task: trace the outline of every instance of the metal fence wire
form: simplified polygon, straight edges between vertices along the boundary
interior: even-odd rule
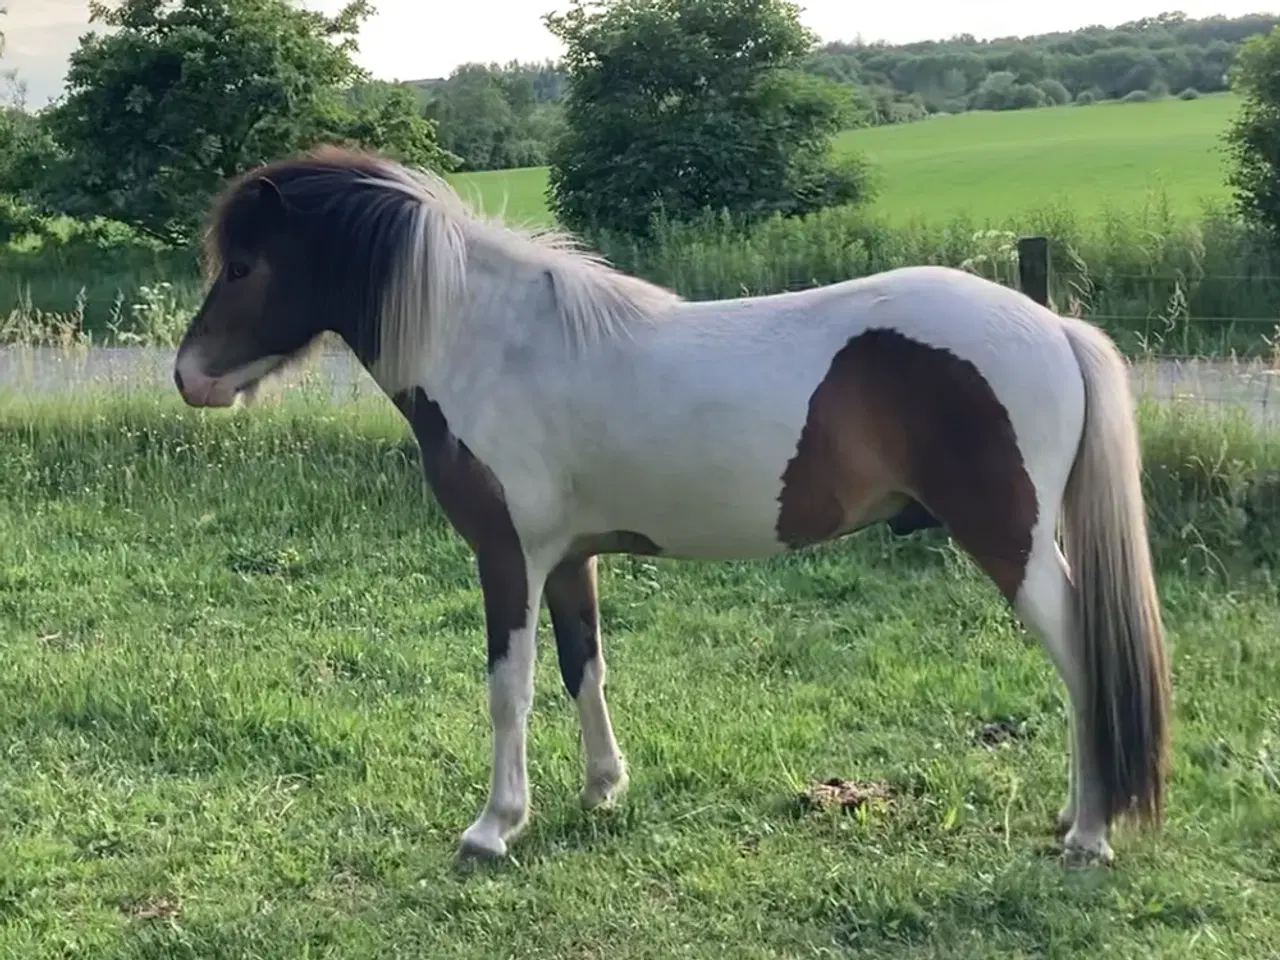
[[[1070,291],[1056,290],[1050,272],[1049,240],[1044,237],[1022,237],[1017,242],[1017,287],[1039,302],[1096,323],[1124,343],[1131,360],[1132,380],[1136,397],[1183,404],[1209,404],[1240,409],[1268,427],[1280,422],[1280,394],[1275,382],[1280,375],[1280,278],[1251,275],[1198,277],[1175,275],[1105,274],[1099,282],[1134,289],[1160,290],[1168,302],[1161,309],[1140,313],[1095,312],[1073,301]],[[1188,286],[1218,285],[1239,287],[1248,283],[1267,295],[1252,299],[1256,310],[1249,316],[1192,314],[1180,293]],[[1151,296],[1149,302],[1162,303],[1160,296]],[[1200,353],[1197,346],[1214,348]]]

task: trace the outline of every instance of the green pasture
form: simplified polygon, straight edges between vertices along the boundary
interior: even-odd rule
[[[513,224],[545,224],[551,220],[546,203],[547,167],[531,167],[510,170],[484,171],[454,175],[448,178],[464,199],[475,208],[491,213],[501,213],[506,221]]]
[[[923,122],[850,131],[839,136],[834,148],[861,150],[872,160],[882,181],[874,211],[891,219],[945,221],[961,216],[997,223],[1044,206],[1067,205],[1082,217],[1141,206],[1146,192],[1161,191],[1177,214],[1196,215],[1204,202],[1227,197],[1221,137],[1238,106],[1238,98],[1224,94],[1187,101],[1167,99],[1142,103],[1110,103],[1003,112],[977,112],[934,117]],[[541,222],[547,220],[545,167],[458,175],[453,180],[488,212],[502,209],[516,221]]]
[[[984,112],[936,117],[924,122],[844,133],[837,146],[864,150],[884,177],[879,210],[892,218],[940,220],[961,216],[998,221],[1044,206],[1068,206],[1081,218],[1140,207],[1147,192],[1160,191],[1176,214],[1198,215],[1204,202],[1227,197],[1221,138],[1239,102],[1234,96],[1219,95],[1191,101],[1168,99],[1143,103],[1112,103],[996,113]]]
[[[482,617],[471,557],[427,495],[405,428],[384,399],[335,404],[301,395],[238,412],[190,412],[169,394],[57,398],[0,397],[0,947],[2,958],[128,960],[203,958],[796,958],[1273,958],[1280,949],[1280,610],[1273,578],[1275,505],[1253,481],[1280,463],[1274,444],[1240,425],[1144,414],[1152,512],[1175,683],[1175,771],[1163,833],[1116,832],[1116,866],[1076,871],[1058,862],[1050,825],[1065,788],[1065,705],[1052,669],[983,577],[939,535],[897,541],[878,529],[839,545],[758,564],[692,563],[616,557],[601,564],[602,615],[614,722],[633,777],[617,809],[586,814],[575,805],[583,771],[575,716],[561,688],[545,621],[529,742],[534,819],[506,864],[467,873],[452,864],[457,837],[484,800],[489,760]],[[848,811],[809,808],[801,794],[827,777],[887,791],[887,799]]]

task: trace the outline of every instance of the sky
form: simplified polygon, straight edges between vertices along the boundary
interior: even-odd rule
[[[1115,25],[1174,8],[1192,17],[1276,12],[1280,3],[1263,0],[1076,0],[1072,3],[1027,3],[1023,0],[912,0],[867,4],[846,0],[801,0],[802,20],[825,41],[862,39],[900,43],[970,33],[979,38],[1039,33],[1094,24]],[[561,49],[540,20],[545,12],[566,9],[566,0],[372,0],[377,12],[363,26],[357,60],[378,78],[407,80],[446,76],[455,66],[470,61],[538,60],[557,57]],[[27,105],[36,109],[60,94],[67,58],[88,26],[88,0],[0,0],[9,13],[2,21],[7,43],[0,67],[17,70],[27,87]],[[343,5],[343,0],[303,0],[304,6],[332,13]]]

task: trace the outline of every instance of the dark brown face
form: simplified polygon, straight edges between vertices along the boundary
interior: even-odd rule
[[[280,191],[271,181],[262,179],[246,185],[230,204],[220,226],[219,250],[220,270],[179,345],[175,360],[175,384],[186,402],[191,406],[229,407],[239,395],[253,392],[261,380],[304,351],[322,331],[314,279],[308,275],[304,246],[293,232]]]

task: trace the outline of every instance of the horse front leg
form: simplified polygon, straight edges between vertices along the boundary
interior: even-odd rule
[[[555,637],[559,665],[564,687],[577,706],[582,741],[586,754],[586,779],[580,797],[581,805],[588,809],[612,802],[626,790],[627,769],[616,742],[604,693],[605,665],[601,650],[597,590],[597,560],[592,556],[582,559],[567,559],[560,563],[547,578],[545,594]]]
[[[526,729],[533,696],[538,611],[544,579],[518,552],[481,553],[477,559],[486,620],[489,702],[492,742],[491,777],[487,802],[476,820],[464,831],[458,852],[459,859],[491,859],[505,857],[509,843],[524,829],[529,814],[529,792],[526,755]]]

